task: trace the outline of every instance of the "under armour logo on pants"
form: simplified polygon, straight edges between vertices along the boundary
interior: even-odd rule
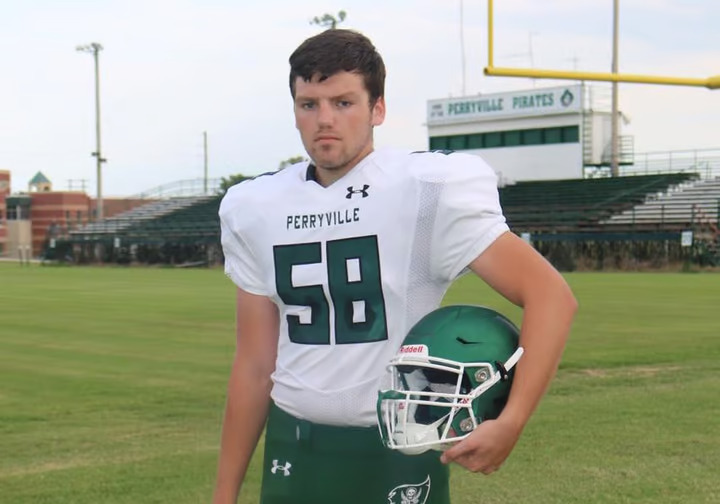
[[[279,461],[276,459],[273,460],[273,465],[271,469],[271,473],[274,474],[281,470],[284,476],[289,476],[290,474],[290,469],[293,465],[289,462],[288,462],[283,465],[279,465]]]

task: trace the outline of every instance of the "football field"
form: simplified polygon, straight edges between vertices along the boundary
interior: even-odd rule
[[[0,263],[0,504],[67,504],[210,503],[227,378],[234,347],[234,287],[219,269],[40,267]],[[575,273],[566,275],[581,305],[559,374],[504,468],[490,477],[453,468],[453,504],[502,503],[720,503],[720,275],[664,273]],[[486,304],[519,321],[519,312],[470,275],[456,282],[444,302]],[[255,455],[239,503],[257,503],[261,451]]]

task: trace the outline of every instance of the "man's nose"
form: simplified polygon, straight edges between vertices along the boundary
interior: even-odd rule
[[[318,105],[318,115],[317,115],[319,126],[331,126],[334,121],[334,112],[330,103],[324,102],[320,102]]]

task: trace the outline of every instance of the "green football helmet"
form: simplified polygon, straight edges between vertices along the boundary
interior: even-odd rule
[[[491,309],[478,306],[454,305],[432,311],[413,326],[395,357],[390,361],[391,389],[379,391],[377,405],[378,423],[384,444],[389,448],[399,450],[407,454],[419,454],[432,449],[443,451],[453,443],[465,438],[483,421],[497,418],[507,402],[516,365],[524,350],[519,345],[519,330],[508,318]]]

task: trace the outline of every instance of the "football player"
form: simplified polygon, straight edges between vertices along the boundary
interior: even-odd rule
[[[306,40],[290,55],[290,86],[296,126],[310,160],[275,173],[256,177],[232,187],[221,203],[220,214],[226,273],[237,286],[237,347],[230,374],[214,500],[215,504],[235,503],[254,449],[266,425],[261,497],[262,504],[405,502],[443,504],[449,503],[448,464],[453,461],[471,471],[488,474],[498,469],[507,458],[556,371],[576,307],[575,297],[559,273],[529,245],[509,231],[500,206],[495,172],[479,157],[460,153],[373,149],[373,130],[385,121],[385,64],[370,40],[354,30],[330,29]],[[497,419],[485,421],[443,453],[429,451],[414,456],[385,447],[378,433],[376,407],[378,391],[387,388],[387,367],[413,325],[438,307],[452,281],[470,270],[511,301],[524,308],[520,339],[525,354],[518,364],[507,404]]]

